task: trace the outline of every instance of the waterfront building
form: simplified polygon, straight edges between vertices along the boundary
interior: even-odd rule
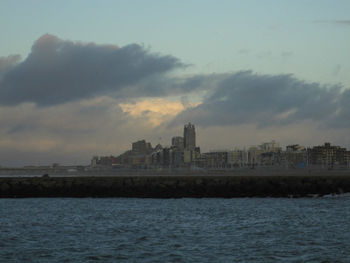
[[[174,147],[179,150],[183,150],[184,148],[184,137],[178,136],[174,137],[172,139],[172,147]]]
[[[147,142],[144,140],[138,140],[140,141],[133,142],[132,145],[132,149],[125,152],[117,157],[115,163],[116,163],[122,167],[131,168],[146,168],[150,166],[151,164],[151,155],[153,151],[153,149],[151,145],[151,143]]]
[[[188,150],[194,150],[196,146],[196,138],[195,127],[193,124],[189,123],[184,126],[184,148]]]
[[[182,150],[178,150],[177,148],[173,147],[170,150],[170,165],[173,167],[179,167],[183,166],[184,162],[184,151]]]
[[[281,166],[283,163],[283,156],[281,151],[277,152],[271,151],[273,152],[262,152],[259,159],[259,165],[262,166]]]
[[[279,144],[280,143],[275,142],[275,140],[270,141],[272,142],[268,142],[262,143],[263,144],[259,145],[259,149],[264,153],[271,152],[278,152],[282,150],[282,149]]]
[[[92,160],[91,161],[91,167],[96,167],[98,164],[98,156],[93,156]]]
[[[312,148],[308,148],[307,150],[307,154],[308,164],[311,165],[316,165],[321,167],[322,168],[326,168],[331,169],[335,167],[333,166],[348,166],[350,157],[350,151],[347,151],[346,148],[343,148],[339,146],[333,146],[329,143],[328,142],[321,146],[316,146]]]
[[[256,147],[257,146],[253,146],[248,149],[248,165],[252,167],[259,166],[274,166],[281,165],[282,163],[283,156],[282,155],[282,149],[279,145],[279,143],[278,143],[273,140],[270,142],[265,142]]]
[[[194,162],[195,167],[203,169],[204,168],[206,168],[207,164],[207,159],[205,154],[201,154],[200,152],[195,152],[196,156]]]
[[[134,153],[145,154],[149,154],[153,149],[151,145],[151,143],[147,142],[144,140],[140,140],[136,142],[133,142],[132,145],[132,152]]]
[[[195,158],[194,151],[189,149],[186,149],[182,152],[184,153],[183,157],[184,155],[184,163],[187,164],[191,164],[194,160]]]
[[[104,169],[104,167],[139,168],[147,169],[152,168],[160,169],[165,168],[188,168],[192,169],[199,168],[204,168],[212,170],[223,170],[240,168],[277,167],[283,167],[289,169],[302,168],[315,169],[326,168],[330,169],[337,168],[343,169],[350,168],[350,152],[339,146],[333,146],[329,143],[319,146],[306,149],[298,144],[288,145],[283,152],[280,144],[273,140],[269,142],[265,142],[257,146],[252,146],[248,150],[244,149],[226,150],[213,151],[201,154],[199,147],[196,147],[196,136],[195,127],[192,123],[184,124],[184,137],[176,136],[172,138],[170,147],[163,147],[159,144],[153,149],[151,143],[141,140],[132,143],[132,148],[115,158],[114,156],[94,156],[91,161],[91,167],[97,167],[97,169]]]
[[[91,161],[91,167],[102,167],[111,166],[116,163],[116,158],[113,156],[94,156]]]
[[[307,166],[307,155],[306,148],[297,144],[293,144],[295,145],[290,145],[286,146],[286,150],[284,154],[284,159],[286,167],[287,168],[303,168]]]
[[[162,162],[162,154],[163,148],[161,144],[157,144],[153,150],[152,155],[151,153],[152,165],[156,166],[160,166]]]
[[[203,154],[206,156],[207,168],[210,169],[224,169],[228,168],[228,151],[224,150],[220,151],[213,151]]]
[[[236,167],[243,167],[248,165],[248,152],[244,149],[242,150],[236,149],[232,151],[230,151],[229,150],[228,155],[227,157],[229,166],[233,168]]]
[[[253,167],[257,166],[260,162],[260,156],[262,152],[263,151],[259,148],[255,146],[253,146],[248,149],[248,165],[252,167]]]

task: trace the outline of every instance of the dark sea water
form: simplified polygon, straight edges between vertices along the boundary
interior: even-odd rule
[[[70,198],[0,199],[0,262],[350,262],[350,197],[299,198],[298,199],[274,198],[210,199],[138,199],[116,198],[97,199],[89,198],[76,199]]]

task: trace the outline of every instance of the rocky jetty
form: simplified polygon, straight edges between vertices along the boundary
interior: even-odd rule
[[[344,174],[340,175],[297,175],[249,176],[219,175],[163,176],[159,175],[155,176],[142,175],[136,176],[100,176],[78,177],[4,177],[0,178],[0,197],[4,198],[15,197],[19,198],[30,197],[129,197],[152,198],[174,198],[193,197],[197,198],[210,197],[220,197],[224,198],[241,197],[295,197],[320,196],[334,194],[350,193],[350,174]]]

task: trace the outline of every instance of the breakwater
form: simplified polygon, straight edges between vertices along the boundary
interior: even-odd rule
[[[21,198],[28,197],[134,197],[149,198],[218,197],[228,198],[237,197],[290,197],[321,196],[331,194],[335,194],[350,193],[350,174],[347,173],[339,175],[263,175],[192,175],[180,176],[176,175],[170,176],[166,175],[150,176],[146,175],[140,176],[104,176],[70,177],[6,177],[0,178],[0,197],[4,198],[13,197]]]

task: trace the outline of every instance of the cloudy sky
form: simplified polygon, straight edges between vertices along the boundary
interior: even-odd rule
[[[350,148],[350,0],[281,0],[214,1],[204,0],[170,1],[151,0],[147,1],[91,1],[85,0],[65,1],[18,1],[2,0],[0,6],[0,166],[42,165],[57,162],[63,164],[88,164],[93,155],[117,155],[130,148],[133,141],[145,139],[153,144],[169,145],[172,136],[182,135],[184,124],[190,121],[196,125],[198,143],[202,150],[244,148],[274,139],[284,146],[293,143],[309,146],[322,144],[326,141]]]

